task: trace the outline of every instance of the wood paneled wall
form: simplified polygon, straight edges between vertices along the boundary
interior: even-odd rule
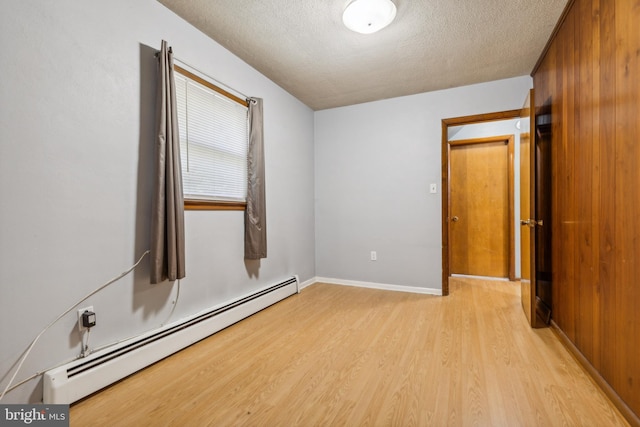
[[[552,109],[553,179],[553,251],[554,255],[553,320],[601,376],[636,415],[640,415],[640,0],[575,0],[568,8],[563,21],[533,73],[537,109],[549,101]]]

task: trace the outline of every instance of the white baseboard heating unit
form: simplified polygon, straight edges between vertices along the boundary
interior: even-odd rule
[[[163,327],[97,352],[46,372],[43,379],[43,403],[48,404],[70,404],[99,390],[184,348],[213,334],[299,291],[299,283],[297,277],[293,277],[223,305],[217,306]]]

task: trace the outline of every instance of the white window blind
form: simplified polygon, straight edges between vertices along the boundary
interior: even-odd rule
[[[248,108],[180,73],[175,73],[175,77],[184,195],[186,199],[225,201],[246,201],[247,173],[248,122]]]

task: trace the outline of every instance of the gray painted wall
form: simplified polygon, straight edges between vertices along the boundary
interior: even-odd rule
[[[149,285],[148,259],[131,275],[102,291],[81,306],[94,305],[99,323],[91,333],[91,347],[102,346],[157,327],[297,273],[302,281],[315,277],[313,111],[154,0],[60,1],[21,0],[4,3],[0,23],[0,71],[0,252],[0,386],[4,389],[16,361],[39,331],[80,298],[129,267],[148,247],[149,241],[156,64],[153,56],[163,38],[168,40],[178,58],[242,93],[264,98],[269,257],[259,263],[243,261],[243,212],[186,212],[187,278],[178,283]],[[76,324],[76,312],[72,312],[45,334],[29,356],[17,380],[77,356],[81,349]],[[2,403],[40,401],[42,393],[39,378],[9,393]]]
[[[530,76],[516,78],[316,112],[315,117],[316,274],[322,277],[441,290],[442,257],[441,206],[441,119],[520,108],[532,83]],[[429,183],[437,183],[438,194],[429,194]],[[370,261],[370,251],[377,251],[377,261]]]

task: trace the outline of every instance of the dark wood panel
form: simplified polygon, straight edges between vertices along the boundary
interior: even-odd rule
[[[562,65],[559,69],[558,89],[562,94],[559,100],[560,112],[553,133],[554,145],[561,150],[553,157],[559,160],[561,180],[558,195],[560,204],[558,213],[560,217],[559,240],[557,244],[558,250],[553,251],[561,257],[559,264],[561,280],[560,289],[566,293],[560,302],[566,312],[563,329],[569,338],[575,342],[576,336],[577,307],[580,294],[576,288],[575,273],[573,262],[575,255],[575,204],[574,133],[573,122],[574,107],[575,65],[574,60],[575,48],[574,43],[566,43],[561,45],[560,58]],[[575,32],[575,13],[569,13],[559,33],[563,39],[573,39]]]
[[[554,263],[553,320],[562,332],[635,415],[629,418],[632,424],[637,424],[640,411],[640,305],[640,224],[640,143],[640,32],[637,27],[640,17],[640,1],[576,0],[569,5],[562,22],[534,70],[534,85],[536,92],[536,109],[551,101],[553,138]]]
[[[600,205],[600,158],[599,154],[600,146],[600,140],[597,131],[600,124],[599,108],[594,108],[599,98],[599,39],[600,35],[599,0],[593,0],[586,2],[588,8],[583,11],[584,16],[590,16],[591,20],[584,23],[581,37],[589,39],[587,53],[583,54],[585,73],[584,77],[587,81],[588,90],[581,104],[587,105],[584,124],[590,125],[585,137],[590,140],[592,166],[591,187],[591,203],[590,245],[591,249],[590,272],[592,277],[590,283],[591,301],[592,307],[585,307],[586,312],[601,313],[601,300],[599,268],[599,229],[600,223],[598,206]],[[592,330],[592,351],[590,359],[595,369],[601,369],[601,350],[602,344],[601,339],[602,333],[600,316],[591,316]]]
[[[615,256],[614,252],[615,244],[615,174],[611,172],[615,161],[615,124],[616,118],[615,95],[616,62],[615,57],[616,45],[614,29],[614,7],[600,7],[600,37],[599,41],[600,51],[600,56],[596,66],[599,70],[600,76],[599,86],[600,95],[597,101],[600,115],[599,128],[596,130],[599,136],[600,184],[601,188],[600,197],[600,203],[597,207],[599,214],[599,269],[600,289],[603,303],[602,310],[594,315],[601,319],[602,332],[601,363],[600,371],[603,377],[615,388],[613,380],[615,364],[613,362],[617,357],[617,337],[615,333],[616,291]],[[636,409],[637,414],[640,409]]]
[[[629,399],[630,405],[640,414],[640,315],[637,307],[640,302],[640,288],[637,283],[640,276],[640,193],[639,189],[640,181],[640,32],[640,0],[616,1],[615,20],[616,58],[616,150],[616,212],[616,280],[619,303],[616,312],[616,330],[620,332],[618,344],[618,359],[616,364],[615,381],[621,395]]]
[[[593,109],[592,89],[593,85],[591,81],[592,70],[589,64],[589,58],[593,56],[591,35],[592,19],[584,19],[591,16],[591,0],[584,0],[575,5],[580,9],[576,15],[583,18],[578,24],[574,22],[576,38],[574,78],[575,85],[574,132],[575,186],[576,219],[575,223],[576,241],[576,255],[574,259],[576,274],[575,284],[592,283],[593,262],[592,255],[593,251],[592,242],[594,233],[592,229],[593,187],[593,154],[592,123],[590,113]],[[594,360],[594,321],[598,317],[591,316],[593,301],[593,286],[585,286],[579,291],[578,312],[579,317],[576,323],[576,342],[582,349],[584,355],[590,360]]]

